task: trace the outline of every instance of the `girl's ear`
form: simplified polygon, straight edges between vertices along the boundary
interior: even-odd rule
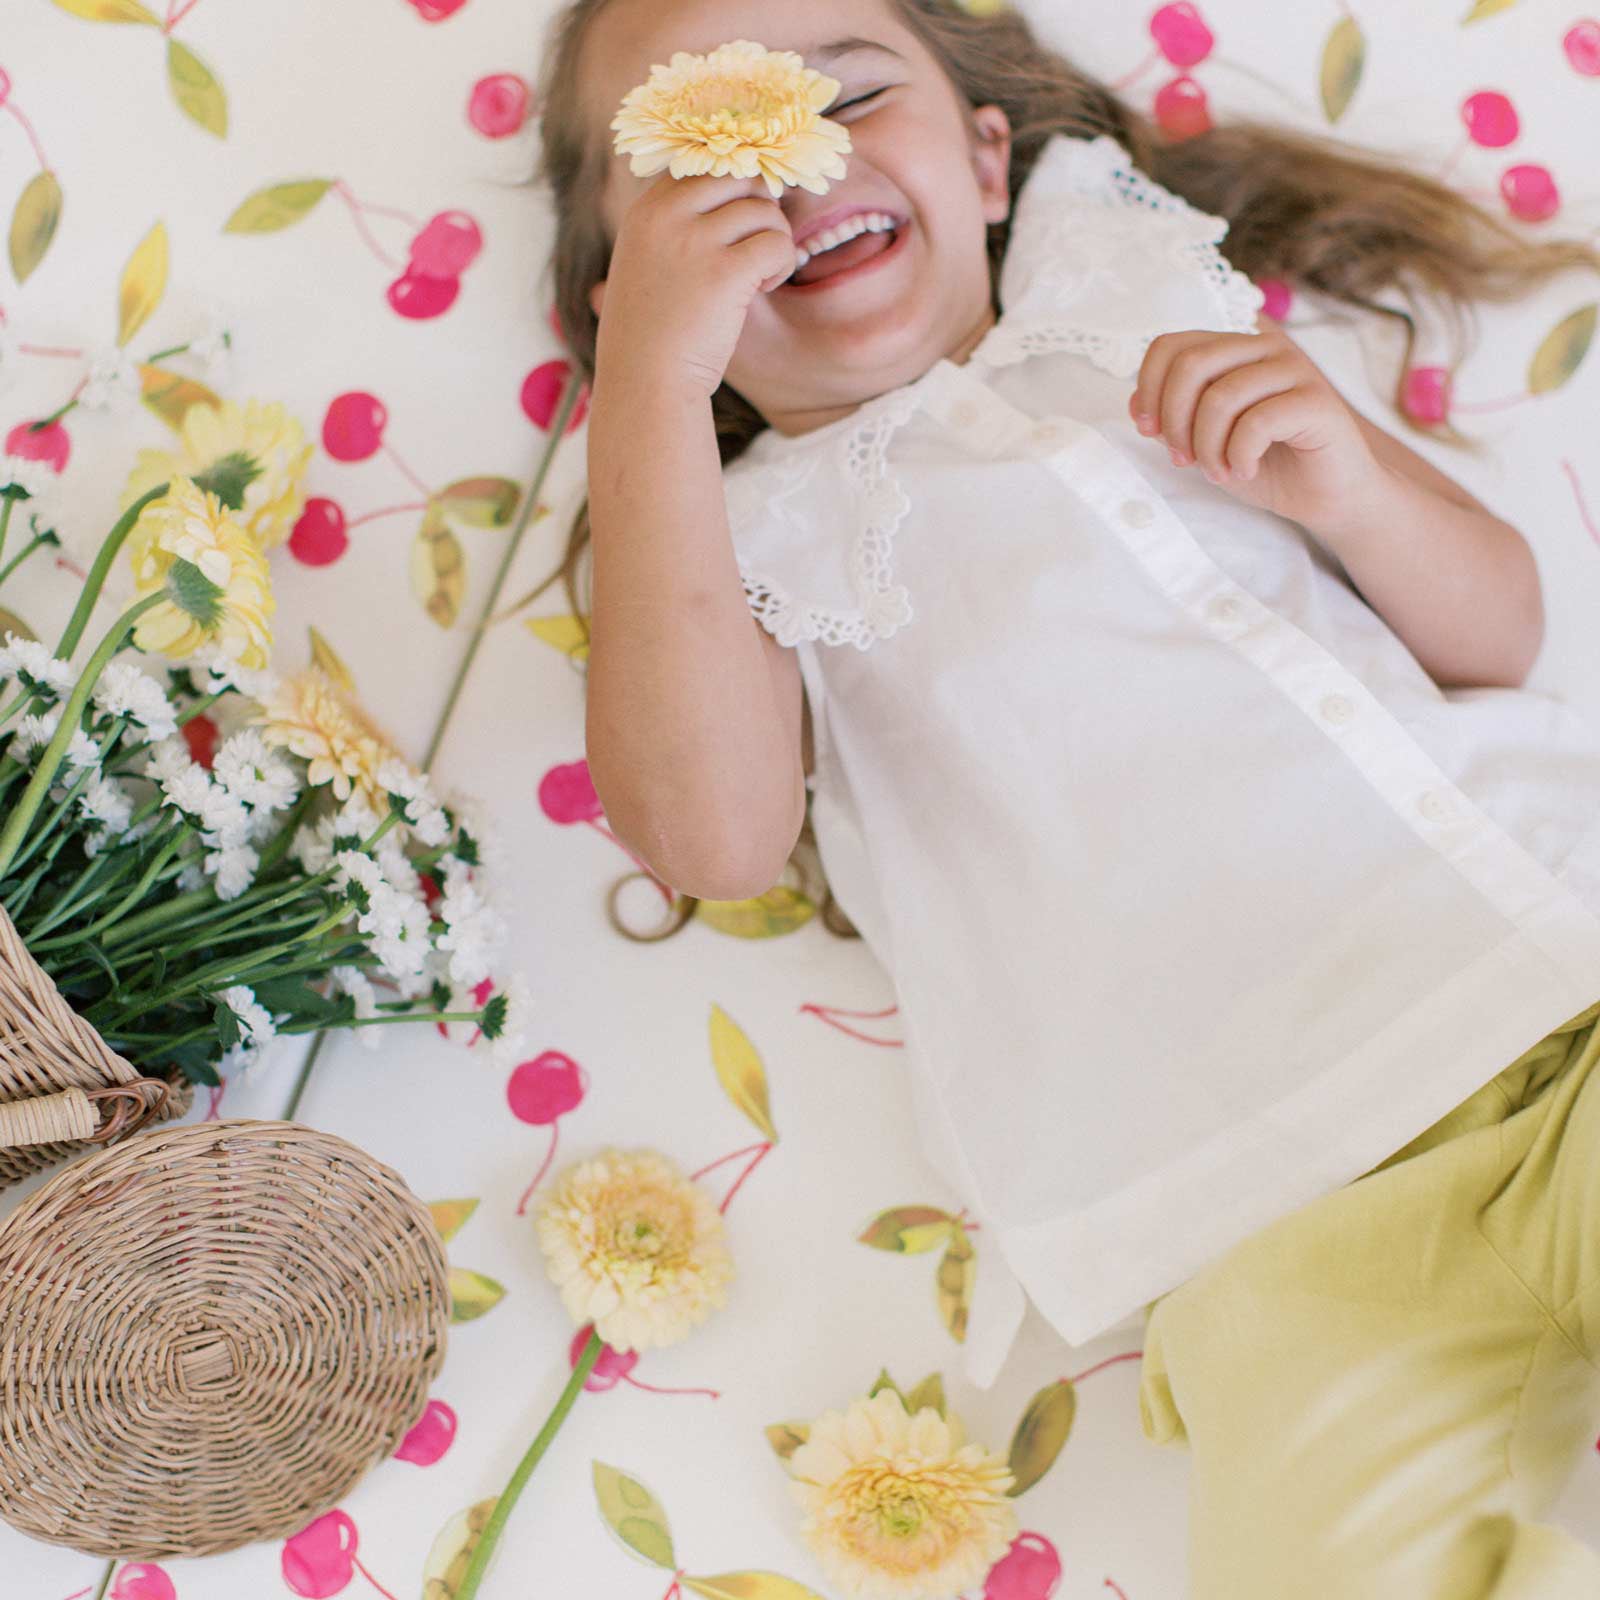
[[[977,137],[972,150],[972,158],[982,197],[985,218],[991,224],[1004,222],[1010,214],[1011,200],[1009,182],[1011,147],[1011,131],[1008,117],[1000,105],[991,104],[973,108],[972,121]]]

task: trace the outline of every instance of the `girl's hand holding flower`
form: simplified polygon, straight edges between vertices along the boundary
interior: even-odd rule
[[[1388,472],[1370,448],[1354,411],[1300,346],[1282,329],[1267,324],[1255,335],[1202,330],[1169,332],[1154,338],[1146,354],[1129,407],[1142,434],[1164,438],[1177,465],[1197,464],[1205,475],[1240,500],[1288,518],[1316,532],[1337,526],[1373,494]]]

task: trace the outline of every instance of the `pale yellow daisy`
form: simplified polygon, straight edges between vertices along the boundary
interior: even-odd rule
[[[167,597],[142,615],[132,634],[136,647],[182,661],[190,658],[210,642],[243,668],[264,669],[273,643],[269,620],[275,609],[267,563],[255,538],[235,523],[217,496],[178,476],[166,496],[146,509],[129,535],[126,546],[138,600],[161,593]]]
[[[253,534],[265,550],[286,540],[305,507],[304,476],[315,446],[281,403],[250,400],[243,406],[226,399],[218,406],[194,404],[185,411],[175,451],[141,449],[124,487],[119,509],[124,510],[159,483],[180,475],[194,479],[219,495],[237,522]]]
[[[703,174],[763,178],[773,199],[789,184],[818,194],[827,192],[829,179],[845,176],[844,156],[853,148],[846,127],[819,114],[838,94],[840,82],[804,65],[801,55],[791,51],[774,52],[751,40],[736,40],[703,55],[675,51],[669,65],[652,65],[649,79],[628,92],[611,124],[616,153],[630,155],[630,172],[644,178],[668,169],[674,178]]]
[[[278,683],[262,700],[260,712],[253,720],[268,743],[285,749],[308,762],[307,782],[313,786],[328,784],[339,801],[348,799],[354,787],[359,787],[380,817],[389,811],[387,792],[378,779],[379,769],[396,754],[354,701],[321,668],[314,665]]]
[[[677,1343],[726,1301],[726,1288],[735,1271],[724,1241],[723,1217],[707,1194],[657,1151],[609,1149],[564,1171],[539,1206],[535,1225],[548,1272],[577,1324],[593,1323],[601,1339],[615,1350],[626,1351]]]
[[[829,1411],[810,1425],[807,1438],[788,1458],[792,1489],[806,1515],[802,1530],[835,1588],[856,1600],[941,1600],[981,1586],[990,1568],[1005,1555],[1019,1530],[1014,1504],[1005,1491],[1016,1481],[1005,1461],[977,1443],[965,1443],[961,1420],[926,1406],[910,1417],[895,1391],[883,1388],[873,1397],[854,1400],[846,1412]]]

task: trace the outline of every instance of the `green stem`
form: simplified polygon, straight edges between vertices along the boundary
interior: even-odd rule
[[[133,503],[112,528],[92,565],[76,607],[54,653],[63,660],[69,659],[83,634],[111,566],[122,545],[145,507],[165,494],[171,485],[169,480],[152,489]]]
[[[120,734],[125,723],[119,720],[105,737],[98,748],[96,766],[84,768],[67,790],[39,831],[37,837],[24,848],[10,864],[10,871],[20,870],[48,840],[61,838],[61,834],[54,831],[61,818],[90,782],[110,746]]]
[[[193,703],[176,720],[178,726],[182,727],[198,716],[206,712],[230,691],[226,688]]]
[[[4,584],[14,571],[40,547],[51,542],[46,536],[36,535],[4,568],[0,568],[0,585]],[[5,513],[0,513],[1,520],[14,502],[7,500]],[[0,548],[3,548],[4,540],[3,527],[0,527]]]
[[[0,834],[0,879],[4,878],[66,752],[92,690],[103,669],[133,629],[141,615],[166,599],[164,592],[156,592],[135,603],[113,625],[102,640],[72,690],[61,713],[59,725],[27,787]]]
[[[9,495],[4,498],[3,506],[0,506],[0,553],[3,553],[9,522],[16,500]]]
[[[473,1600],[504,1527],[525,1485],[572,1406],[605,1347],[597,1332],[592,1329],[581,1356],[552,1412],[496,1502],[487,1524],[478,1539],[454,1600]]]

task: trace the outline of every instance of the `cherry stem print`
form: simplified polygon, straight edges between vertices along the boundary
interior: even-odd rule
[[[350,520],[345,524],[347,531],[382,517],[396,514],[428,510],[433,501],[424,501],[388,507],[372,511]]]
[[[173,30],[194,8],[198,4],[198,0],[188,0],[174,9],[175,0],[168,0],[168,13],[162,29],[163,34],[170,35]]]
[[[521,1196],[514,1212],[518,1217],[525,1215],[527,1205],[547,1172],[556,1151],[559,1137],[559,1122],[552,1122],[550,1126],[550,1142],[546,1156],[538,1171]]]
[[[204,1121],[208,1122],[220,1120],[220,1107],[226,1091],[226,1083],[209,1087],[209,1107]]]
[[[14,95],[8,95],[0,107],[12,115],[23,129],[33,148],[36,160],[42,170],[50,170],[41,144],[31,123],[18,106]]]
[[[1596,544],[1600,546],[1600,527],[1591,515],[1585,500],[1580,483],[1575,470],[1570,462],[1563,460],[1561,465],[1571,481],[1581,520]]]
[[[867,1019],[885,1018],[898,1012],[898,1005],[891,1005],[878,1012],[851,1011],[807,1001],[798,1008],[801,1013],[814,1015],[838,1030],[857,1040],[882,1047],[902,1047],[904,1040],[879,1038],[851,1027],[835,1019],[842,1017],[853,1017]]]
[[[729,1205],[740,1188],[774,1146],[771,1142],[765,1141],[757,1145],[749,1146],[718,1159],[690,1175],[691,1179],[697,1179],[727,1162],[755,1151],[754,1157],[733,1185],[719,1207],[719,1211],[725,1214]]]
[[[528,1480],[577,1398],[600,1356],[604,1343],[592,1328],[583,1352],[554,1408],[493,1507],[487,1523],[474,1548],[465,1573],[455,1593],[455,1600],[474,1600],[491,1557],[510,1515]]]
[[[386,267],[397,271],[401,270],[401,264],[386,252],[376,238],[367,227],[362,213],[365,208],[345,182],[341,179],[334,182],[331,191],[347,204],[356,230],[376,258]]]
[[[434,497],[433,491],[429,487],[410,467],[385,439],[379,446],[402,473],[412,484],[431,503]]]
[[[1088,1377],[1106,1368],[1124,1362],[1142,1359],[1143,1351],[1137,1350],[1110,1357],[1073,1376],[1058,1381],[1076,1385],[1082,1382]]]

